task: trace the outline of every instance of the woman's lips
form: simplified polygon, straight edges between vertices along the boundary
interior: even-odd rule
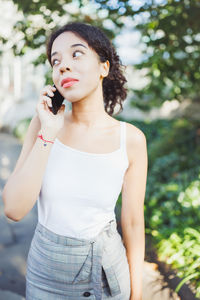
[[[65,88],[72,86],[73,84],[77,82],[78,81],[69,81],[71,82],[64,83],[63,86]]]

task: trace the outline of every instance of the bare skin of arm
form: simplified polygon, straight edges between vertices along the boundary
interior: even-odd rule
[[[7,217],[15,221],[21,220],[33,207],[38,197],[40,190],[49,155],[53,144],[48,142],[47,141],[46,147],[41,139],[37,138],[38,134],[42,134],[44,139],[53,142],[62,127],[64,123],[64,113],[65,105],[63,104],[55,116],[51,111],[49,107],[52,106],[51,100],[49,96],[53,96],[54,87],[48,85],[41,90],[39,99],[36,108],[37,114],[32,119],[29,125],[25,138],[22,149],[14,170],[8,179],[4,187],[2,195],[4,206],[4,212]]]
[[[35,203],[39,194],[45,169],[51,148],[53,144],[49,143],[45,147],[42,140],[37,138],[37,134],[41,133],[40,126],[40,122],[38,117],[34,116],[31,121],[24,141],[22,149],[14,170],[9,177],[5,186],[4,187],[2,197],[4,204],[4,211],[6,216],[11,219],[15,221],[19,221],[31,210]],[[45,139],[49,140],[54,141],[55,138],[55,134],[48,133],[48,131],[43,130],[42,133]]]
[[[142,131],[130,124],[128,124],[127,136],[129,136],[128,147],[128,151],[130,159],[130,163],[125,175],[122,190],[122,198],[121,221],[123,240],[125,246],[129,265],[131,282],[131,295],[130,300],[142,300],[142,288],[143,268],[145,252],[145,233],[144,210],[144,203],[146,187],[148,160],[146,138]]]

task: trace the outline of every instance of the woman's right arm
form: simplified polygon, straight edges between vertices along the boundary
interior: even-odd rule
[[[56,115],[53,115],[48,108],[46,103],[45,111],[49,119],[45,121],[41,122],[41,118],[34,116],[30,123],[23,145],[20,155],[14,170],[10,176],[3,190],[2,197],[4,204],[4,212],[7,217],[15,221],[21,220],[33,207],[37,199],[40,192],[43,177],[51,148],[53,144],[48,142],[47,143],[46,147],[41,139],[37,138],[37,135],[42,133],[45,140],[54,141],[59,130],[58,129],[63,124],[64,112],[64,105]],[[41,107],[41,102],[39,107],[38,105],[38,111]],[[48,128],[45,124],[50,125]]]
[[[17,164],[15,169],[9,178],[3,190],[2,198],[4,203],[4,207],[5,215],[9,218],[15,221],[21,220],[33,207],[36,201],[40,191],[43,177],[48,158],[52,145],[51,143],[47,143],[47,147],[43,145],[43,141],[35,136],[33,138],[31,130],[36,126],[37,121],[34,117],[31,122],[24,144]],[[43,131],[42,134],[46,140],[55,141],[55,136]],[[28,154],[30,147],[34,138],[35,142],[32,148]],[[33,133],[40,133],[40,131]]]

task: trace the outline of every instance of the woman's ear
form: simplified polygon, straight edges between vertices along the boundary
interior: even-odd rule
[[[101,77],[103,77],[103,78],[107,76],[108,76],[109,72],[110,64],[108,60],[106,62],[102,63],[101,64]]]

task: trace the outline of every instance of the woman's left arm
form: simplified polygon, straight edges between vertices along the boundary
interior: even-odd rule
[[[144,209],[144,203],[146,188],[148,162],[147,145],[146,138],[143,132],[134,126],[133,129],[132,124],[128,132],[133,132],[129,141],[129,156],[131,159],[129,166],[125,174],[122,190],[121,224],[122,230],[123,242],[126,249],[130,272],[131,286],[131,295],[130,300],[142,300],[142,291],[143,269],[145,250],[145,232]]]

